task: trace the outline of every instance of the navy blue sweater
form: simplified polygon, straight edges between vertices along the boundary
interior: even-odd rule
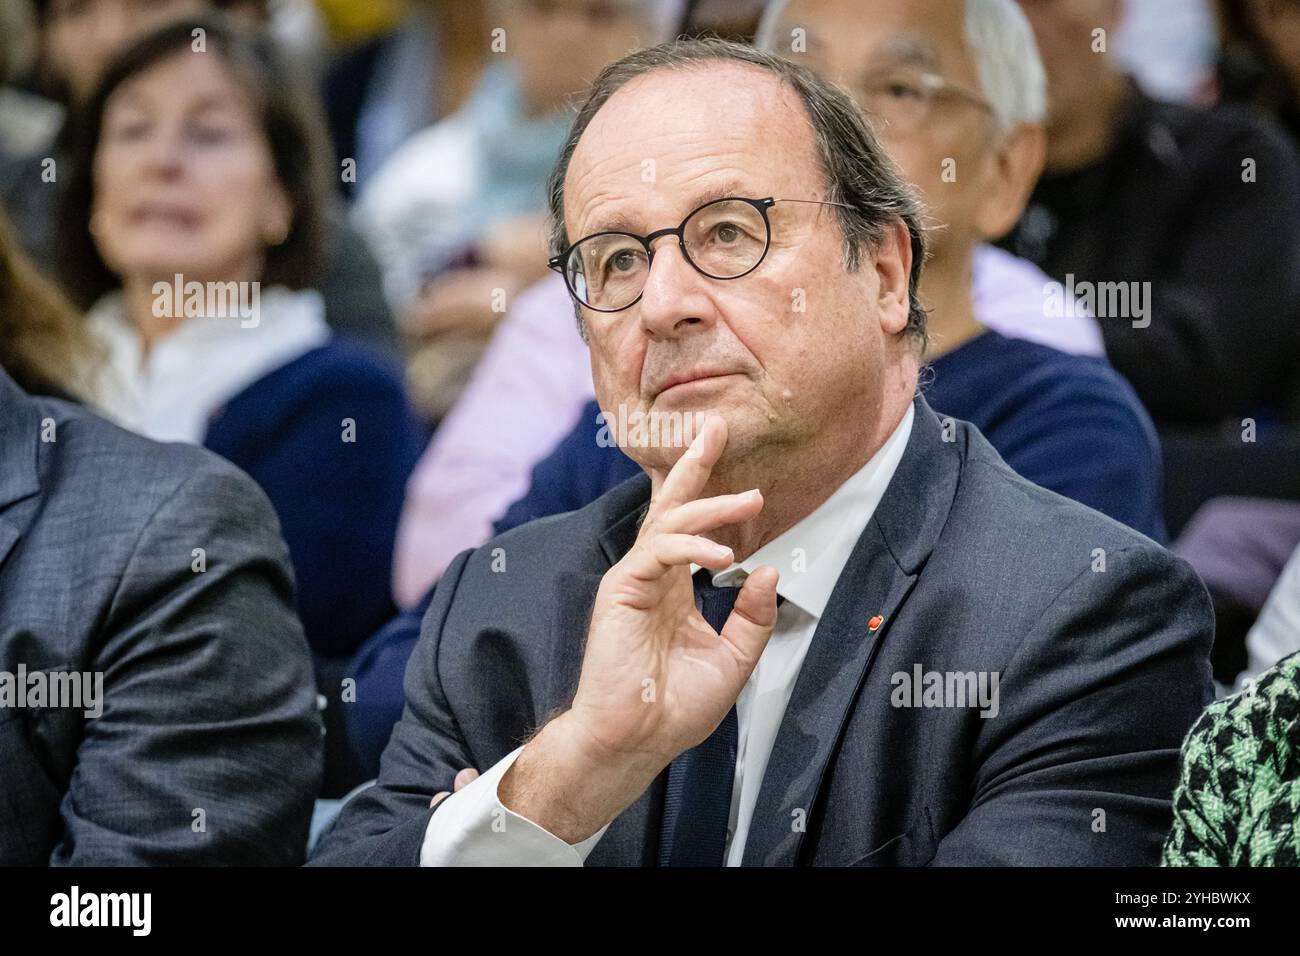
[[[425,444],[425,432],[408,407],[399,374],[364,347],[336,340],[309,352],[256,381],[211,416],[204,444],[248,473],[266,492],[275,509],[294,565],[299,610],[311,648],[324,658],[348,655],[395,613],[391,595],[392,552],[406,481]],[[355,441],[345,441],[345,420],[353,421]]]

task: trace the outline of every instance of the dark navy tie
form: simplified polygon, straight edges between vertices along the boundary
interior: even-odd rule
[[[738,731],[737,711],[733,705],[722,722],[705,741],[675,758],[669,766],[658,861],[660,866],[718,867],[724,865],[727,833],[736,766]],[[695,577],[695,589],[701,600],[701,615],[717,632],[721,631],[734,606],[740,587],[713,587],[710,572],[702,569]]]

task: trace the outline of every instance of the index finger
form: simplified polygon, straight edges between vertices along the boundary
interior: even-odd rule
[[[707,418],[691,445],[661,480],[659,471],[652,474],[652,499],[647,514],[647,522],[664,511],[698,498],[705,488],[712,471],[727,443],[728,429],[725,417],[711,413]]]

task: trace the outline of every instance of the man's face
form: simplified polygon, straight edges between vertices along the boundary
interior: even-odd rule
[[[876,132],[907,180],[920,190],[938,228],[931,233],[933,257],[940,261],[953,252],[960,255],[985,238],[979,226],[982,204],[989,193],[985,186],[986,164],[993,162],[995,129],[990,111],[983,106],[977,69],[964,41],[965,0],[809,0],[790,0],[782,13],[776,36],[777,52],[806,65],[848,90],[872,118]],[[806,40],[806,54],[790,48],[799,29]],[[927,97],[918,94],[929,82],[934,92]]]
[[[1033,28],[1048,77],[1049,127],[1068,122],[1071,117],[1090,108],[1099,85],[1111,69],[1109,54],[1113,47],[1123,10],[1121,0],[1018,0]],[[1098,30],[1105,30],[1105,53],[1101,52]]]
[[[833,208],[780,202],[771,211],[774,237],[766,257],[754,272],[734,280],[712,280],[693,269],[671,236],[659,239],[641,301],[618,313],[585,310],[597,398],[605,412],[622,416],[716,412],[728,419],[729,439],[723,462],[772,446],[805,447],[821,432],[843,433],[847,415],[865,430],[879,414],[884,367],[906,351],[900,335],[907,320],[906,243],[891,243],[892,255],[864,249],[862,266],[852,274],[845,269],[841,234]],[[810,121],[795,93],[761,69],[743,64],[716,63],[655,71],[624,86],[600,110],[578,143],[565,179],[565,221],[571,241],[611,228],[644,235],[677,225],[701,204],[720,197],[827,199]],[[681,455],[682,448],[626,448],[644,468],[667,468]]]
[[[84,101],[92,94],[103,72],[111,60],[131,43],[174,19],[201,13],[210,6],[203,0],[51,0],[43,37],[46,60],[55,74],[67,84],[74,101]]]

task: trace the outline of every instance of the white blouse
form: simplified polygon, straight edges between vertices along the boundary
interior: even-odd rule
[[[259,379],[329,341],[321,296],[313,290],[296,291],[278,287],[262,290],[255,324],[247,319],[198,316],[185,319],[177,329],[154,343],[147,354],[137,329],[126,316],[122,293],[109,293],[93,306],[88,316],[89,331],[107,349],[107,364],[98,386],[98,409],[122,426],[155,440],[202,444],[211,414]]]

